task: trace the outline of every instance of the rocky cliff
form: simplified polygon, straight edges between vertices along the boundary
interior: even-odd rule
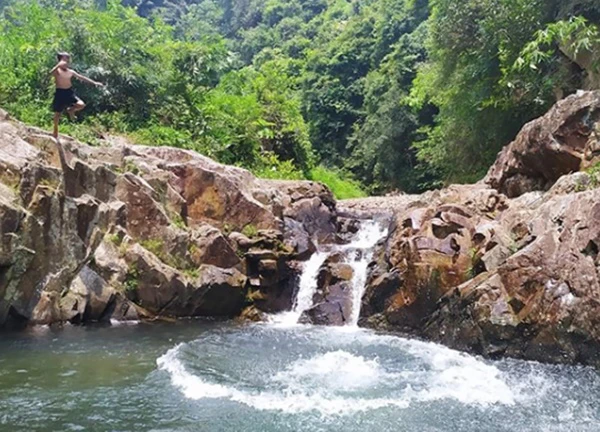
[[[600,365],[600,121],[600,92],[581,92],[558,103],[547,115],[527,125],[501,153],[485,179],[476,185],[458,185],[416,196],[376,197],[335,203],[327,188],[311,182],[260,181],[245,170],[222,165],[192,152],[178,149],[134,146],[115,140],[93,148],[63,136],[60,147],[44,132],[11,120],[0,110],[0,326],[31,324],[201,316],[261,318],[263,312],[274,313],[291,308],[302,263],[315,252],[314,240],[342,242],[359,229],[356,219],[376,217],[389,223],[389,235],[375,248],[361,311],[361,324],[381,329],[405,332],[490,357],[507,356],[546,361]],[[353,269],[332,254],[319,270],[315,307],[305,314],[305,321],[333,325],[347,324],[351,306],[347,298]]]
[[[46,132],[10,120],[7,113],[0,111],[0,327],[54,323],[206,316],[213,317],[235,317],[246,308],[253,314],[281,311],[290,307],[299,267],[298,261],[310,256],[314,248],[312,239],[330,236],[336,229],[335,203],[330,192],[316,183],[262,181],[242,169],[221,165],[190,151],[168,148],[133,146],[114,140],[96,148],[63,136],[59,147]]]
[[[508,356],[545,361],[600,365],[600,181],[597,168],[600,157],[600,92],[582,92],[560,102],[545,116],[525,126],[515,140],[502,151],[485,179],[477,185],[455,186],[421,195],[358,200],[339,203],[344,212],[389,214],[393,230],[374,261],[362,309],[362,323],[373,327],[407,332],[457,348],[491,357]]]

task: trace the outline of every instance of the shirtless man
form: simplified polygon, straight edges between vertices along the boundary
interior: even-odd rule
[[[54,124],[53,135],[56,140],[58,137],[58,127],[61,114],[66,110],[71,120],[74,120],[76,113],[84,108],[85,104],[75,93],[72,87],[72,77],[95,86],[101,87],[104,85],[92,80],[80,74],[69,68],[71,58],[68,53],[57,53],[58,64],[52,69],[50,73],[55,78],[56,90],[53,102],[54,120]]]

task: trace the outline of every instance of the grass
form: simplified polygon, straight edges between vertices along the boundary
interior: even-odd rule
[[[198,268],[188,268],[184,270],[183,269],[183,273],[189,278],[193,279],[197,279],[200,275],[200,269]]]
[[[121,237],[116,233],[112,234],[107,234],[106,239],[107,237],[107,240],[117,247],[121,245],[122,241]]]
[[[592,166],[585,170],[585,172],[589,175],[590,179],[590,185],[592,189],[597,188],[600,184],[600,163],[596,163],[596,164]]]
[[[171,223],[176,227],[180,229],[185,230],[187,229],[187,225],[182,216],[178,213],[172,213],[171,216]]]
[[[258,230],[254,225],[250,224],[248,224],[243,228],[242,233],[242,234],[251,239],[255,238],[258,234]]]
[[[336,198],[341,200],[344,199],[359,198],[364,197],[367,195],[358,182],[343,176],[341,172],[329,169],[323,166],[319,166],[310,171],[309,176],[311,180],[322,183],[329,187]]]
[[[129,266],[127,274],[124,283],[124,288],[126,292],[132,292],[136,291],[139,285],[139,272],[136,264],[134,263]]]
[[[155,255],[160,258],[163,254],[164,243],[160,240],[154,239],[145,239],[147,240],[140,241],[140,245],[147,250],[151,252]]]
[[[140,242],[140,245],[155,255],[163,263],[180,271],[188,277],[195,279],[199,277],[200,273],[198,268],[182,259],[171,255],[165,252],[164,244],[161,240],[153,239],[148,239]],[[195,245],[189,247],[190,254],[194,251]]]

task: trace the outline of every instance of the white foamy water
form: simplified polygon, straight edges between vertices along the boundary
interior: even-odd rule
[[[340,390],[355,390],[372,386],[377,384],[379,380],[386,377],[385,372],[378,363],[376,359],[368,360],[361,356],[356,356],[344,351],[338,350],[315,356],[306,360],[299,360],[293,363],[284,371],[277,374],[274,380],[285,384],[291,388],[304,388],[310,386],[322,386],[329,391]]]
[[[360,310],[363,296],[365,292],[368,273],[368,267],[373,257],[374,249],[377,243],[387,235],[388,230],[379,223],[372,221],[366,221],[362,223],[360,231],[357,234],[357,239],[345,248],[349,249],[350,254],[354,253],[354,257],[349,260],[354,272],[352,283],[352,314],[348,325],[357,326],[360,315]]]
[[[281,326],[291,326],[297,324],[302,314],[313,306],[313,298],[318,288],[318,278],[319,270],[329,256],[340,252],[344,254],[346,262],[353,268],[352,291],[352,314],[348,324],[352,326],[357,326],[360,314],[360,309],[368,273],[368,266],[373,257],[373,250],[376,245],[387,233],[387,228],[374,221],[362,221],[361,226],[354,239],[349,244],[330,246],[329,251],[319,251],[313,254],[305,264],[300,279],[296,300],[291,311],[276,315],[271,318],[271,323]]]
[[[303,312],[310,308],[313,304],[313,297],[317,289],[317,281],[319,270],[329,255],[329,253],[319,251],[314,253],[304,265],[302,273],[299,282],[299,286],[295,302],[291,311],[279,314],[272,317],[272,323],[277,325],[290,326],[297,324]]]
[[[348,327],[247,325],[190,320],[176,324],[147,323],[115,329],[107,326],[71,326],[39,332],[7,333],[0,340],[0,431],[67,431],[72,430],[262,432],[594,432],[600,431],[600,372],[591,368],[543,364],[513,360],[490,361],[462,354],[434,344]]]
[[[224,399],[243,404],[261,411],[279,411],[290,414],[295,414],[313,411],[318,412],[322,415],[344,415],[391,406],[405,408],[409,406],[408,401],[382,398],[367,399],[332,396],[328,396],[323,392],[315,391],[314,382],[310,380],[312,384],[309,389],[297,378],[307,377],[301,372],[299,377],[294,375],[299,370],[285,372],[274,377],[273,382],[284,382],[288,385],[280,391],[263,391],[251,392],[238,390],[234,387],[217,384],[212,384],[190,373],[177,357],[179,346],[168,352],[157,360],[159,368],[166,371],[170,374],[172,384],[181,390],[186,397],[193,400],[208,399]],[[323,387],[323,382],[317,384]]]
[[[313,411],[325,416],[338,415],[350,415],[361,412],[386,408],[403,409],[415,404],[445,400],[469,406],[482,408],[494,405],[514,405],[519,389],[508,384],[505,376],[499,369],[476,358],[432,344],[361,332],[355,335],[334,331],[324,337],[340,343],[333,343],[339,349],[313,354],[307,358],[287,358],[287,365],[281,366],[253,388],[240,387],[234,382],[222,383],[216,382],[209,376],[201,376],[192,372],[184,362],[186,345],[178,345],[157,360],[159,368],[169,373],[171,383],[189,399],[195,400],[210,399],[223,399],[246,405],[260,411],[279,411],[289,414],[295,414]],[[390,347],[390,339],[394,342],[401,341],[393,347],[396,355],[386,354],[385,364],[377,356],[351,352],[343,348],[347,343],[357,347],[357,342],[365,347]],[[391,362],[397,356],[397,363]]]

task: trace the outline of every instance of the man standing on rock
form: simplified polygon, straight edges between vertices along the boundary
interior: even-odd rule
[[[85,104],[75,93],[72,87],[72,78],[75,78],[86,83],[103,88],[103,84],[92,80],[80,74],[69,68],[71,57],[68,53],[61,52],[57,54],[58,63],[50,72],[55,80],[56,90],[53,102],[54,120],[54,124],[53,135],[56,140],[58,137],[58,127],[61,114],[66,110],[71,120],[75,120],[75,114],[84,108]]]

